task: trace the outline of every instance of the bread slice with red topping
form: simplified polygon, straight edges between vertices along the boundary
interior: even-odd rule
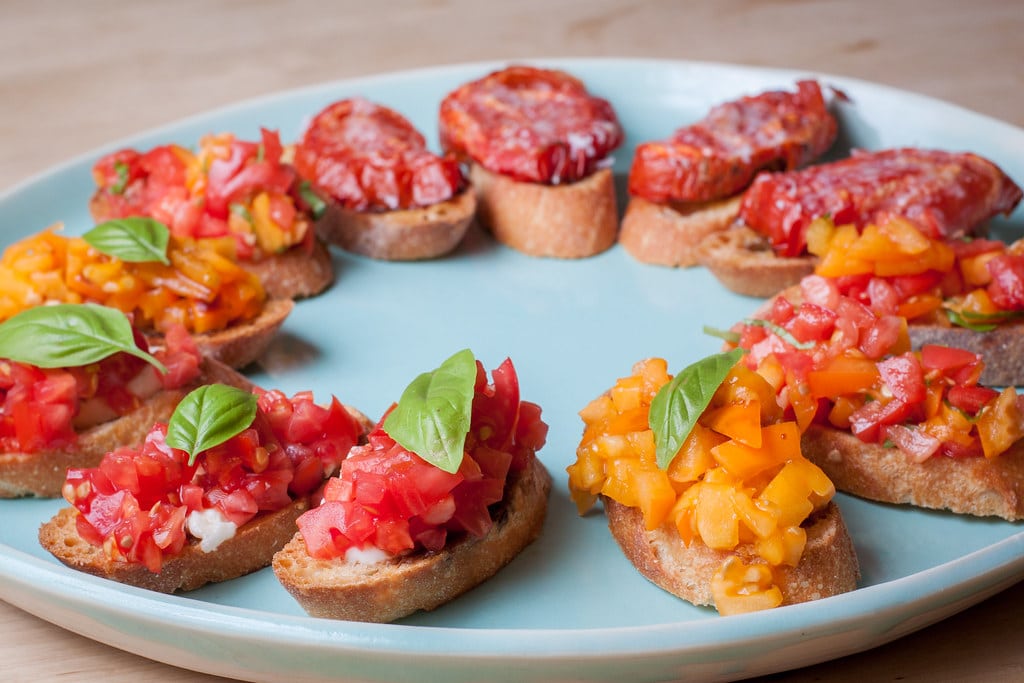
[[[319,559],[309,556],[302,534],[298,534],[274,557],[273,568],[279,580],[310,616],[368,622],[390,622],[421,610],[432,610],[450,601],[486,580],[511,561],[541,534],[551,483],[550,476],[539,460],[533,459],[526,470],[509,479],[504,500],[494,512],[494,524],[484,537],[466,536],[436,552],[419,552],[374,563],[364,563]]]

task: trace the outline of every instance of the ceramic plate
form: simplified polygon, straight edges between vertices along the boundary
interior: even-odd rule
[[[429,263],[382,263],[336,252],[337,284],[323,296],[299,304],[253,377],[264,386],[332,394],[377,417],[415,375],[467,346],[491,368],[510,356],[518,368],[524,398],[540,403],[551,429],[541,457],[556,479],[544,535],[493,580],[439,610],[385,626],[309,619],[278,584],[270,570],[180,596],[163,596],[78,574],[57,564],[36,544],[36,529],[59,508],[59,501],[0,501],[0,598],[73,631],[150,658],[215,674],[253,680],[470,681],[729,679],[794,668],[870,648],[942,619],[1014,583],[1024,569],[1024,527],[1000,521],[975,519],[838,497],[860,557],[864,578],[858,591],[818,602],[728,618],[685,604],[643,580],[622,556],[598,513],[580,519],[567,496],[564,469],[572,460],[582,427],[576,412],[644,357],[665,356],[673,372],[718,348],[718,340],[702,335],[702,325],[724,328],[752,312],[758,301],[728,294],[704,269],[674,270],[638,264],[618,247],[591,259],[574,261],[536,260],[497,245],[484,234],[473,231],[455,254]],[[1024,180],[1024,131],[941,102],[850,79],[797,72],[678,62],[606,59],[546,61],[579,75],[594,92],[613,101],[629,137],[614,161],[621,182],[637,142],[667,135],[716,103],[815,76],[843,90],[852,101],[836,105],[842,132],[837,148],[913,145],[972,150],[994,159],[1012,176]],[[62,220],[73,235],[89,228],[90,165],[100,154],[124,145],[148,147],[172,141],[191,146],[207,132],[228,131],[253,139],[261,126],[279,129],[283,140],[295,140],[308,118],[334,99],[359,94],[404,112],[436,144],[436,108],[447,91],[502,65],[472,64],[362,78],[289,92],[202,115],[101,150],[31,179],[0,198],[5,243]],[[995,226],[1005,234],[1020,233],[1024,217],[1021,212]]]

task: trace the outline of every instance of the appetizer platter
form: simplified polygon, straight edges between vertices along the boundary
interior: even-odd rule
[[[542,531],[496,575],[448,603],[383,625],[308,616],[268,568],[171,596],[72,571],[39,546],[38,528],[67,506],[61,499],[1,499],[5,523],[0,530],[0,598],[50,621],[103,642],[171,664],[248,680],[502,680],[513,666],[519,680],[658,680],[727,680],[794,668],[874,647],[947,617],[1017,582],[1024,568],[1024,529],[1019,522],[883,503],[829,490],[818,502],[840,511],[858,560],[830,597],[721,618],[713,608],[694,606],[649,583],[620,551],[600,510],[580,514],[565,470],[574,465],[584,423],[579,414],[640,359],[661,357],[672,374],[719,350],[723,341],[704,330],[729,330],[765,302],[728,291],[705,267],[669,268],[641,262],[616,243],[561,259],[534,255],[514,239],[503,244],[476,224],[459,241],[413,256],[352,248],[351,227],[335,233],[330,248],[296,232],[287,250],[298,250],[297,241],[329,254],[333,273],[295,303],[244,374],[250,382],[291,395],[311,391],[320,403],[335,395],[377,421],[414,377],[467,347],[483,367],[517,379],[525,406],[541,406],[547,434],[527,439],[552,481]],[[610,102],[624,136],[607,132],[597,173],[614,175],[620,216],[628,198],[627,179],[635,148],[703,118],[714,105],[812,79],[842,95],[828,101],[837,122],[836,141],[822,161],[835,161],[857,148],[875,150],[916,147],[971,152],[993,161],[1009,178],[1024,179],[1024,130],[930,99],[832,75],[667,61],[582,59],[546,61],[535,66],[564,70],[585,84],[587,96]],[[93,229],[100,209],[93,166],[124,148],[152,149],[175,144],[184,158],[212,134],[232,133],[238,140],[263,140],[256,163],[269,148],[274,164],[282,155],[278,145],[298,142],[316,115],[334,102],[359,97],[385,108],[402,140],[399,151],[436,166],[447,136],[439,133],[439,106],[448,94],[509,64],[491,62],[373,76],[293,91],[204,114],[97,151],[19,185],[0,197],[4,247],[59,223],[71,239]],[[460,178],[448,167],[447,193],[423,203],[384,204],[387,213],[429,212],[487,176]],[[990,220],[990,236],[1009,243],[1024,236],[1024,210]],[[237,214],[259,231],[271,209],[254,201]],[[364,226],[358,203],[331,192],[349,225]],[[116,160],[100,180],[119,199],[125,187]],[[337,151],[321,143],[313,161],[334,163]],[[327,499],[338,505],[348,500],[341,485]],[[296,211],[308,210],[307,199],[293,198]],[[224,211],[223,225],[240,220]]]

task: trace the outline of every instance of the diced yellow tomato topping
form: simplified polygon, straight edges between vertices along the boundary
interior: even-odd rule
[[[783,422],[773,385],[741,363],[733,368],[665,471],[657,466],[654,435],[647,422],[650,406],[659,389],[671,380],[665,361],[654,359],[635,364],[632,375],[618,380],[610,390],[587,405],[580,413],[586,427],[574,463],[567,468],[570,492],[581,514],[590,509],[599,494],[640,510],[648,531],[667,525],[677,531],[683,544],[698,543],[731,554],[712,584],[717,608],[723,614],[777,606],[784,599],[773,578],[773,567],[798,564],[807,538],[800,525],[815,511],[825,506],[834,494],[834,487],[821,470],[801,456],[800,430],[795,422]],[[742,544],[750,544],[764,564],[745,565],[731,553]]]
[[[232,257],[233,242],[229,239],[195,240],[170,239],[167,255],[171,265],[155,262],[126,262],[99,252],[79,237],[66,237],[50,229],[10,245],[0,259],[0,320],[4,320],[27,308],[51,302],[79,303],[88,302],[111,306],[131,315],[139,328],[163,331],[178,322],[194,333],[216,331],[256,317],[263,308],[265,293],[258,279],[235,263]]]
[[[1016,391],[1011,387],[1006,387],[996,400],[983,408],[976,424],[985,457],[992,458],[1002,453],[1017,441],[1024,437],[1024,419],[1019,408]]]

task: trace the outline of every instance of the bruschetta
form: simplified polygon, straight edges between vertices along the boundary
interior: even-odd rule
[[[443,363],[437,370],[419,376],[370,433],[368,444],[354,449],[324,489],[324,502],[298,519],[299,533],[274,557],[273,568],[280,582],[311,616],[370,622],[391,622],[420,610],[433,610],[491,577],[514,558],[542,532],[551,480],[535,452],[543,446],[547,430],[538,405],[520,400],[517,373],[508,359],[493,372],[490,384],[481,364],[465,349]]]
[[[732,328],[728,344],[746,349],[745,364],[766,378],[776,390],[778,404],[799,424],[805,456],[821,467],[840,490],[875,500],[949,510],[957,513],[1017,520],[1024,518],[1024,402],[1011,387],[998,391],[979,382],[985,364],[978,354],[954,347],[928,344],[913,352],[906,318],[892,314],[877,314],[867,305],[843,292],[834,280],[812,274],[801,282],[799,303],[780,295],[753,317]]]
[[[69,469],[61,492],[70,505],[41,526],[38,538],[43,547],[68,567],[101,577],[164,593],[192,590],[208,583],[229,580],[269,565],[273,555],[294,533],[296,518],[310,507],[313,495],[357,443],[363,440],[367,426],[363,415],[333,399],[328,407],[317,406],[308,391],[289,398],[279,391],[248,391],[213,383],[196,389],[182,400],[168,422],[155,424],[140,444],[119,447],[106,454],[97,468]]]
[[[783,420],[770,384],[745,367],[736,351],[701,359],[672,378],[663,359],[650,359],[637,363],[631,373],[580,411],[585,425],[575,463],[568,467],[570,492],[582,515],[601,499],[611,533],[638,571],[659,587],[694,604],[714,606],[723,616],[819,599],[855,589],[860,573],[854,548],[833,496],[835,489],[823,471],[801,455],[797,424]]]
[[[321,195],[327,209],[316,227],[321,238],[350,252],[377,259],[407,261],[435,258],[452,251],[462,240],[472,222],[476,208],[476,197],[455,158],[436,155],[427,149],[425,139],[404,116],[391,109],[358,97],[334,102],[316,114],[295,149],[295,164],[299,174]]]
[[[335,275],[328,249],[315,237],[314,224],[323,207],[319,199],[305,186],[288,160],[289,150],[282,146],[278,133],[262,128],[260,141],[243,140],[230,133],[203,136],[196,152],[176,144],[161,145],[146,151],[122,149],[101,158],[93,166],[93,177],[96,187],[88,208],[97,223],[136,217],[152,218],[166,225],[176,238],[224,238],[232,248],[222,250],[242,266],[256,275],[271,298],[295,299],[316,295],[332,284]]]
[[[717,105],[700,121],[676,130],[668,139],[641,143],[635,151],[628,179],[629,200],[623,219],[618,242],[638,261],[667,266],[691,267],[699,262],[701,245],[708,236],[724,231],[737,217],[742,193],[760,171],[790,170],[804,166],[828,151],[837,136],[838,124],[828,107],[820,86],[815,80],[798,81],[795,91],[770,91]]]
[[[96,467],[106,452],[122,444],[140,442],[155,421],[166,420],[183,396],[201,383],[213,381],[250,386],[244,378],[215,360],[203,358],[183,326],[171,327],[161,347],[149,347],[144,337],[133,330],[123,312],[91,305],[65,304],[29,309],[0,325],[0,497],[59,497],[68,467]]]
[[[982,235],[990,218],[1013,211],[1022,198],[1022,189],[991,161],[973,153],[914,148],[900,148],[875,151],[855,150],[850,157],[789,172],[761,173],[743,194],[735,223],[730,229],[708,237],[701,247],[700,261],[730,290],[750,296],[769,297],[814,271],[816,257],[808,252],[808,229],[817,219],[828,218],[836,225],[854,224],[859,230],[870,224],[883,224],[894,218],[908,220],[929,238],[949,240]]]
[[[618,215],[610,153],[622,144],[625,135],[610,103],[589,93],[582,81],[563,71],[524,66],[510,66],[456,88],[441,101],[439,117],[441,147],[470,165],[469,177],[477,192],[477,217],[499,242],[531,256],[570,258],[588,257],[612,247],[618,234]]]
[[[269,299],[257,278],[230,259],[231,245],[223,240],[180,239],[169,235],[167,227],[149,219],[128,219],[98,226],[81,236],[67,237],[54,227],[9,245],[0,258],[0,322],[23,310],[50,303],[94,303],[113,307],[131,316],[134,325],[156,345],[172,326],[182,325],[193,335],[200,350],[206,355],[238,369],[258,359],[295,305],[289,299]]]

